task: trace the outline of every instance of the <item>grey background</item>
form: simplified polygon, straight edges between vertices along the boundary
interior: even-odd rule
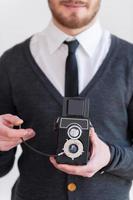
[[[14,44],[18,43],[22,41],[26,38],[44,29],[48,22],[50,18],[50,14],[49,10],[47,6],[47,0],[0,0],[0,55],[7,49],[14,45]],[[133,12],[131,12],[133,5],[133,0],[120,1],[122,0],[103,0],[101,10],[99,15],[100,15],[102,25],[108,29],[114,34],[131,42],[133,42],[133,25],[132,21],[133,17]],[[19,147],[17,152],[15,165],[10,173],[4,177],[0,179],[0,200],[10,200],[10,192],[13,184],[18,176],[17,161],[18,158],[21,153],[21,148]],[[131,190],[131,200],[133,200],[133,193]]]

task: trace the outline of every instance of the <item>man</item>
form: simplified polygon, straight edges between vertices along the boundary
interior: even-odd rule
[[[133,46],[130,44],[112,35],[107,31],[102,30],[97,18],[97,14],[100,7],[101,0],[48,0],[49,6],[52,13],[52,20],[46,29],[41,33],[36,34],[31,38],[7,51],[2,57],[0,61],[0,113],[2,114],[0,120],[0,175],[3,176],[9,172],[13,165],[17,145],[22,143],[21,137],[34,147],[41,151],[50,153],[51,155],[55,154],[57,146],[57,135],[53,131],[53,123],[58,116],[61,116],[62,110],[62,101],[67,89],[67,80],[72,74],[65,72],[65,64],[67,67],[68,58],[69,44],[74,44],[76,40],[76,47],[71,59],[75,60],[73,65],[78,65],[78,72],[74,70],[73,82],[77,80],[75,77],[78,74],[78,96],[90,98],[90,117],[94,128],[91,128],[89,135],[91,146],[91,155],[87,165],[81,166],[73,166],[65,164],[58,164],[53,156],[49,158],[34,153],[22,144],[23,151],[18,163],[20,175],[13,188],[12,195],[12,200],[54,200],[59,198],[62,200],[92,200],[96,199],[101,200],[128,200],[131,181],[133,178],[133,158],[132,137],[133,127],[132,123],[133,113],[132,115],[133,105],[132,97],[133,91],[133,74],[132,70],[133,64]],[[23,123],[23,129],[17,130],[12,128]],[[75,87],[74,83],[71,83],[71,87]],[[72,88],[68,87],[68,93]]]

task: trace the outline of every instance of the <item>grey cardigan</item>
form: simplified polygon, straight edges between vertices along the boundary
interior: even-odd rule
[[[107,56],[96,74],[80,95],[90,98],[90,117],[98,135],[109,145],[111,152],[111,163],[104,169],[105,173],[102,174],[99,172],[91,178],[85,178],[78,176],[68,175],[55,169],[50,163],[48,158],[42,157],[28,149],[23,143],[22,146],[23,151],[18,163],[20,175],[13,188],[12,195],[12,200],[54,200],[58,199],[65,200],[129,200],[129,192],[131,185],[131,181],[133,178],[133,149],[132,145],[133,127],[133,102],[132,98],[133,92],[133,45],[132,45],[112,35],[111,46]],[[20,116],[25,122],[23,127],[32,127],[36,132],[36,137],[28,141],[32,146],[40,150],[51,154],[55,154],[57,145],[57,136],[53,129],[53,124],[56,118],[62,114],[62,102],[63,98],[37,65],[30,52],[29,46],[30,38],[22,43],[17,45],[3,54],[0,60],[0,114],[11,113]],[[0,176],[3,176],[9,172],[13,165],[15,156],[16,149],[15,148],[7,152],[0,152]],[[77,190],[73,192],[67,191],[67,184],[74,182],[77,186]]]

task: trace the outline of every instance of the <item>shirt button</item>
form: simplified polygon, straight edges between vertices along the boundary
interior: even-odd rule
[[[70,183],[67,185],[67,189],[72,192],[74,192],[77,188],[76,184],[74,183]]]

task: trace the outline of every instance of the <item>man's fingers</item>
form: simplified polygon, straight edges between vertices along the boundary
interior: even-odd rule
[[[91,128],[89,133],[90,143],[91,144],[90,147],[89,152],[90,150],[90,160],[94,157],[96,152],[96,148],[98,144],[98,139],[99,139],[94,129],[95,128]]]
[[[56,167],[57,169],[58,165],[55,159],[53,159],[55,158],[51,156],[49,159],[50,159],[50,161],[54,166],[55,167]]]
[[[2,114],[3,122],[5,125],[13,126],[17,126],[23,123],[23,120],[21,119],[17,116],[10,114],[4,114],[3,116]]]
[[[92,145],[97,145],[98,139],[98,137],[94,129],[95,128],[91,128],[89,133],[90,141]]]
[[[88,165],[79,166],[75,165],[59,164],[57,163],[54,157],[50,157],[50,161],[53,165],[55,168],[68,174],[81,176],[83,177],[87,177],[89,178],[93,176],[96,172],[96,170],[95,172],[92,166],[87,164]]]
[[[30,129],[15,129],[9,128],[5,126],[2,131],[2,127],[1,129],[1,133],[4,133],[2,135],[5,137],[13,139],[11,138],[14,138],[29,137],[35,135],[35,134],[34,130],[29,128]]]
[[[34,131],[32,135],[23,137],[23,140],[26,141],[32,138],[36,135]]]
[[[12,137],[7,139],[6,137],[5,140],[3,136],[3,140],[1,137],[0,144],[0,151],[8,151],[13,148],[22,143],[24,139],[24,141],[25,141],[30,139],[34,137],[35,136],[35,132],[33,130],[32,134],[28,135],[29,136],[24,136],[22,141],[22,137],[15,138],[17,137],[12,138]]]
[[[19,139],[15,141],[7,141],[9,142],[5,141],[0,141],[0,151],[8,151],[13,148],[20,144],[21,142],[22,144],[22,140],[20,139]]]
[[[54,166],[56,168],[68,174],[78,175],[83,176],[83,173],[86,177],[87,166],[86,165],[82,166],[69,165],[65,164],[58,164],[55,159],[54,157],[50,157],[50,161]]]

